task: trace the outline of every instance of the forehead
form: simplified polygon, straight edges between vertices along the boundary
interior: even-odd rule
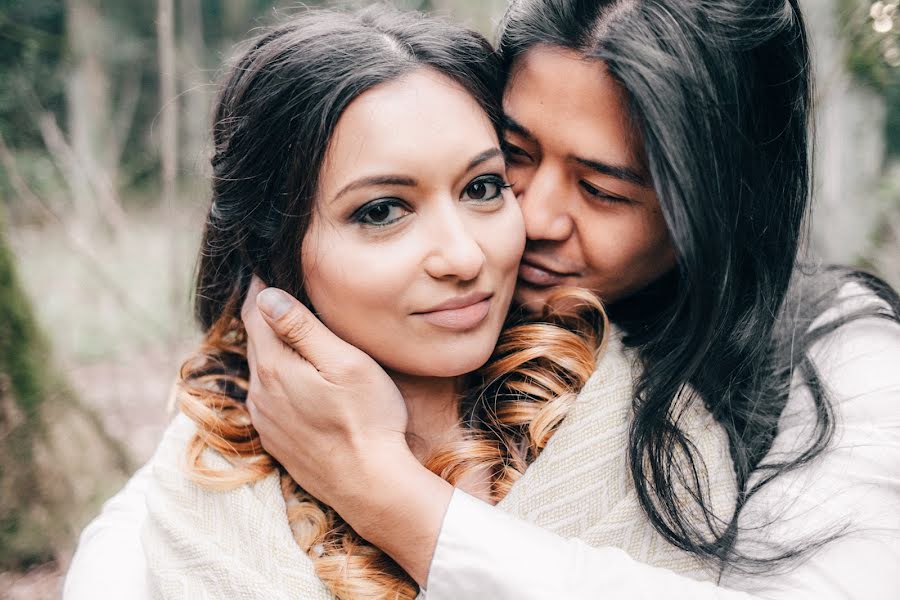
[[[496,133],[490,119],[475,99],[460,85],[447,77],[428,69],[419,69],[401,78],[376,87],[362,94],[351,103],[338,121],[323,165],[322,182],[324,187],[350,178],[387,173],[409,173],[438,174],[443,171],[457,169],[460,164],[465,164],[476,154],[497,145]]]
[[[572,50],[548,46],[536,46],[517,59],[510,74],[504,96],[504,110],[509,116],[535,134],[542,146],[569,154],[609,159],[622,164],[634,163],[641,154],[638,140],[629,118],[626,94],[601,61],[589,59]]]

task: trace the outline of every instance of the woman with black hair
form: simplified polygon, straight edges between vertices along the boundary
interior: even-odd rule
[[[597,297],[583,290],[560,291],[555,311],[541,321],[509,315],[525,238],[521,212],[505,178],[505,160],[500,141],[502,77],[498,57],[482,35],[437,19],[381,7],[358,11],[305,10],[258,35],[224,74],[213,120],[212,192],[197,269],[196,312],[203,340],[182,366],[176,388],[178,412],[151,460],[85,531],[66,581],[65,598],[197,598],[410,599],[419,593],[418,585],[382,551],[368,543],[322,499],[322,490],[301,488],[261,446],[245,403],[249,384],[248,354],[268,346],[248,345],[240,308],[256,275],[300,298],[331,328],[387,370],[374,380],[393,386],[400,404],[391,430],[409,433],[416,441],[407,459],[441,474],[436,483],[452,482],[487,500],[499,500],[535,458],[594,369],[597,353],[606,340],[605,314]]]
[[[670,545],[704,561],[719,574],[716,585],[653,566],[658,547],[628,545],[629,523],[614,536],[582,542],[576,522],[541,530],[446,485],[439,493],[402,493],[380,482],[434,478],[424,469],[386,476],[332,449],[290,446],[286,440],[305,439],[311,414],[350,437],[383,430],[378,415],[392,411],[392,392],[366,385],[376,367],[355,354],[337,370],[288,376],[289,359],[260,353],[254,358],[270,376],[266,383],[251,378],[250,409],[264,445],[299,482],[331,490],[331,505],[368,540],[383,549],[436,599],[481,596],[495,598],[888,598],[900,596],[900,339],[900,298],[878,278],[844,269],[807,267],[799,255],[810,200],[809,137],[811,86],[807,37],[798,0],[519,0],[512,3],[502,25],[499,51],[507,69],[505,139],[509,176],[524,212],[527,240],[516,300],[527,309],[538,310],[557,285],[575,285],[597,291],[639,364],[617,474],[627,478],[644,520]],[[345,345],[322,330],[304,309],[284,297],[281,307],[262,306],[266,322],[251,317],[246,324],[251,341],[276,333],[303,356],[322,362],[348,354]],[[727,434],[730,470],[709,463],[684,431],[685,407],[700,401]],[[738,491],[728,512],[713,505],[709,481],[725,474]],[[367,448],[389,463],[406,464],[403,447]],[[584,497],[586,513],[602,501]],[[561,496],[570,481],[557,478]],[[448,508],[435,520],[434,505]]]

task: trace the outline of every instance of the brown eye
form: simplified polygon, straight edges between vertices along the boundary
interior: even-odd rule
[[[383,223],[389,219],[391,211],[391,207],[383,204],[374,207],[367,212],[366,217],[369,222],[376,223]]]
[[[480,200],[484,198],[487,193],[487,186],[482,182],[473,182],[469,187],[467,191],[470,198]]]
[[[398,200],[387,199],[368,204],[356,212],[354,219],[361,224],[371,226],[386,226],[400,220],[411,212],[403,206]]]
[[[491,201],[501,197],[503,189],[510,186],[499,176],[490,175],[477,178],[468,184],[465,189],[463,195],[463,199],[481,202]]]

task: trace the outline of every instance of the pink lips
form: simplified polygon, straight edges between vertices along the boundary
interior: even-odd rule
[[[455,298],[424,311],[415,314],[421,315],[423,319],[431,324],[441,328],[461,331],[473,328],[483,321],[487,316],[490,309],[492,294],[480,293],[473,293]]]
[[[521,282],[536,287],[547,287],[561,285],[567,278],[577,274],[571,273],[561,273],[548,268],[543,267],[527,260],[523,260],[520,265],[518,276]]]

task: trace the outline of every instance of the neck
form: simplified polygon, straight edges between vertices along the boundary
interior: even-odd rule
[[[407,439],[411,450],[418,460],[423,462],[435,448],[451,439],[456,431],[459,418],[458,412],[459,394],[461,387],[461,378],[457,377],[444,378],[415,376],[391,372],[389,374],[401,393],[406,403],[409,418],[407,430]]]

